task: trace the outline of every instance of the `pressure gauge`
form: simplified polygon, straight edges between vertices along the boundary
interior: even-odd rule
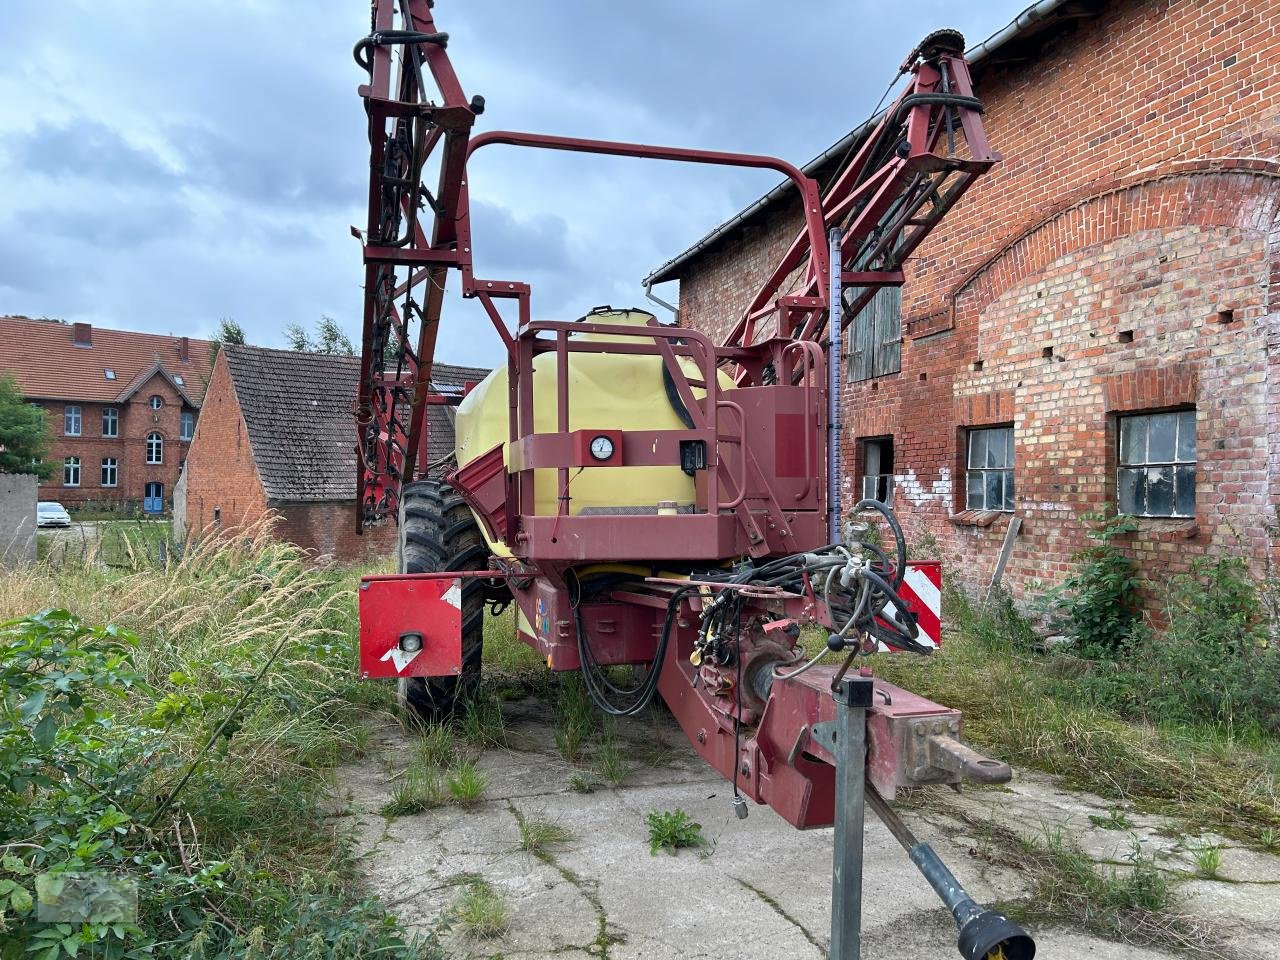
[[[614,451],[613,441],[609,437],[601,435],[593,438],[590,444],[590,452],[593,458],[599,461],[606,461],[612,458]]]

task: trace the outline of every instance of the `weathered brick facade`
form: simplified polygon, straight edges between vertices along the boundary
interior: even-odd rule
[[[0,317],[0,371],[14,377],[25,398],[45,409],[49,444],[46,460],[55,466],[51,476],[39,485],[40,500],[57,500],[70,507],[89,505],[114,508],[142,509],[149,485],[153,485],[151,507],[167,510],[190,444],[181,434],[184,414],[194,426],[211,367],[210,343],[183,336],[167,336],[16,317]],[[159,435],[158,462],[148,462],[147,437]],[[114,471],[104,474],[104,460],[114,460]],[[78,473],[67,469],[67,460],[78,460]],[[104,411],[115,411],[111,423],[104,422]],[[78,418],[68,423],[68,410],[78,411]],[[160,407],[152,409],[151,398],[159,397]]]
[[[255,464],[244,420],[224,356],[221,352],[215,362],[205,403],[209,416],[201,418],[188,460],[186,481],[187,528],[197,535],[215,522],[231,530],[258,521],[267,510],[267,498]]]
[[[89,504],[107,506],[126,504],[140,507],[149,483],[161,483],[162,496],[167,503],[184,463],[191,442],[181,439],[181,414],[185,410],[193,416],[197,415],[163,376],[157,373],[124,403],[75,403],[81,410],[81,435],[72,437],[65,433],[65,413],[68,401],[34,401],[45,409],[50,432],[49,461],[56,465],[52,476],[40,485],[40,500],[57,500],[70,507]],[[103,408],[116,409],[118,417],[118,437],[103,437]],[[67,457],[80,458],[80,480],[76,486],[66,484],[64,464]],[[160,463],[147,463],[147,438],[155,433],[161,436]],[[106,458],[116,459],[116,483],[112,486],[103,484],[102,462]],[[164,405],[158,410],[151,409],[150,397],[160,396]]]
[[[1280,7],[1232,2],[1146,1],[1110,3],[1099,16],[1065,22],[1023,60],[977,64],[974,73],[989,138],[1005,160],[976,186],[918,251],[903,292],[902,371],[844,387],[846,498],[860,490],[862,438],[893,437],[898,509],[914,540],[931,533],[954,574],[973,585],[987,582],[1005,534],[1008,514],[976,516],[964,510],[964,437],[971,426],[1013,425],[1015,433],[1015,512],[1025,523],[1005,576],[1017,593],[1033,578],[1058,579],[1084,541],[1079,515],[1116,500],[1117,414],[1196,408],[1196,493],[1193,519],[1144,518],[1126,542],[1153,581],[1206,552],[1228,549],[1262,563],[1272,551],[1267,529],[1280,505],[1280,286]],[[782,203],[680,267],[682,320],[723,335],[800,226],[794,203]]]

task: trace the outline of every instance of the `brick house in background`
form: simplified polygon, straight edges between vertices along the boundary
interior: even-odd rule
[[[396,529],[391,524],[355,534],[356,434],[353,413],[361,359],[246,346],[224,345],[218,353],[205,403],[206,414],[197,429],[184,480],[186,530],[197,535],[212,524],[225,531],[256,521],[270,510],[280,515],[275,534],[301,547],[344,562],[387,556],[394,552]],[[452,408],[428,407],[431,456],[453,449]],[[481,380],[489,371],[435,364],[432,381],[443,390]]]
[[[1110,503],[1137,517],[1138,530],[1123,540],[1152,582],[1203,554],[1241,553],[1260,564],[1276,554],[1268,536],[1280,496],[1280,5],[1243,2],[1042,0],[969,55],[990,141],[1005,160],[977,183],[909,262],[903,289],[883,291],[850,326],[848,376],[842,399],[846,507],[864,492],[892,500],[914,542],[932,534],[952,574],[974,587],[989,582],[1012,516],[1023,521],[1004,579],[1017,595],[1034,579],[1059,580],[1085,541],[1081,516]],[[652,281],[679,279],[682,323],[725,334],[802,224],[794,191],[784,185],[654,272]],[[849,147],[866,133],[859,128],[806,168],[825,184]]]
[[[212,365],[211,344],[205,340],[98,328],[86,323],[69,324],[0,316],[0,372],[13,374],[25,399],[44,407],[51,440],[48,458],[57,467],[51,477],[39,485],[40,500],[57,500],[69,507],[88,504],[136,508],[157,514],[165,509],[186,458]]]

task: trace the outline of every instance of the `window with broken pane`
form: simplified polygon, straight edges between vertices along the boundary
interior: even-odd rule
[[[967,439],[966,510],[1012,511],[1014,498],[1014,450],[1012,426],[969,430]]]
[[[1193,517],[1195,512],[1196,452],[1196,414],[1194,410],[1168,412],[1120,417],[1117,486],[1118,509],[1121,514],[1154,517]]]

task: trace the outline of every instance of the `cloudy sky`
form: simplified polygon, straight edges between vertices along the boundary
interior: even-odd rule
[[[351,46],[368,28],[367,0],[1,0],[0,5],[0,313],[49,316],[154,332],[208,336],[223,316],[238,320],[254,344],[282,345],[285,325],[335,316],[358,343],[362,277],[359,248],[347,227],[363,223],[368,144]],[[867,117],[906,51],[932,28],[956,26],[973,44],[1003,26],[1026,4],[1021,1],[863,0],[649,0],[643,3],[576,0],[437,0],[437,24],[451,35],[449,51],[466,93],[484,95],[489,107],[477,126],[775,154],[802,164]],[[534,316],[572,319],[596,304],[643,304],[639,279],[775,184],[774,174],[490,147],[474,158],[471,173],[477,275],[532,281]],[[493,363],[499,358],[498,341],[476,306],[449,296],[438,356],[448,363]]]

